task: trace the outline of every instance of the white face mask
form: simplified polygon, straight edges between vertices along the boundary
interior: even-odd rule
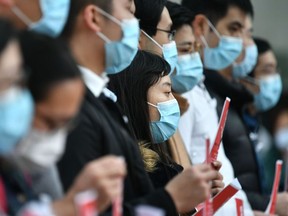
[[[276,147],[280,150],[287,150],[288,148],[288,127],[280,129],[276,132],[275,137],[275,141]]]
[[[157,46],[162,50],[163,57],[169,64],[171,68],[171,70],[169,74],[172,74],[174,71],[176,67],[178,59],[178,53],[176,43],[174,40],[169,42],[169,43],[161,45],[144,31],[142,30],[141,30],[144,35],[148,38]]]
[[[205,46],[204,49],[204,64],[205,68],[215,70],[221,70],[226,68],[233,64],[234,61],[238,58],[242,51],[243,45],[243,41],[240,37],[236,37],[220,35],[220,34],[214,26],[208,19],[207,22],[209,26],[213,31],[215,35],[219,38],[219,42],[217,47],[211,48],[209,46],[204,36],[200,38]]]
[[[64,153],[66,140],[68,134],[68,130],[66,128],[62,128],[52,132],[42,132],[35,129],[32,129],[24,139],[20,142],[16,148],[15,154],[17,163],[22,170],[31,173],[31,174],[41,172],[52,166],[56,164],[63,154]]]

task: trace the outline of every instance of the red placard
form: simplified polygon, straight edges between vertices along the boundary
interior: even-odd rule
[[[122,216],[123,210],[122,203],[123,205],[123,187],[124,187],[122,184],[122,194],[114,200],[113,204],[112,215],[113,216]]]
[[[238,198],[235,198],[236,205],[237,215],[238,216],[244,216],[244,211],[243,200]]]
[[[0,178],[0,215],[6,213],[7,209],[7,204],[6,193],[4,183],[1,177]]]
[[[220,145],[222,139],[225,126],[229,109],[230,105],[231,99],[227,97],[224,104],[222,111],[222,113],[220,119],[216,136],[213,147],[212,148],[210,155],[210,161],[208,162],[213,162],[217,160],[218,154],[219,149]]]
[[[265,212],[266,214],[273,215],[275,214],[275,211],[277,199],[277,195],[279,187],[279,186],[281,175],[282,166],[283,162],[282,160],[278,160],[277,162],[276,160],[275,172],[274,181],[272,191],[271,198],[267,208]]]
[[[79,194],[75,197],[75,202],[78,216],[96,216],[98,215],[97,202],[97,194],[95,191],[89,190],[90,191],[86,191]]]
[[[219,193],[212,199],[212,205],[214,213],[217,211],[230,199],[240,190],[242,189],[242,188],[238,180],[239,179],[234,179],[234,181],[227,186]],[[204,207],[194,214],[194,216],[203,216],[204,211]]]
[[[207,198],[204,204],[204,208],[203,212],[204,216],[211,216],[213,215],[213,211],[212,200],[210,196],[209,198]],[[206,138],[206,163],[209,163],[210,159],[210,139],[208,138]]]

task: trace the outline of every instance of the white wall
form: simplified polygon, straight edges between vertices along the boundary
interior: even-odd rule
[[[281,69],[286,88],[287,90],[288,84],[288,0],[252,0],[254,7],[255,12],[254,27],[254,36],[260,36],[269,40],[273,47],[276,53],[279,64],[280,69]]]

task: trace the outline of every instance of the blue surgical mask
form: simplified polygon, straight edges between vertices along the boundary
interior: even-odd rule
[[[52,37],[56,37],[60,35],[63,30],[69,15],[70,5],[70,0],[40,0],[40,6],[42,14],[42,18],[38,21],[36,22],[32,22],[30,18],[22,12],[19,8],[14,6],[12,10],[15,14],[17,16],[33,31],[47,35]]]
[[[254,43],[253,45],[247,46],[245,49],[245,56],[244,60],[240,63],[234,63],[233,66],[233,77],[236,78],[241,78],[247,76],[253,69],[256,65],[258,56],[258,52],[257,47]]]
[[[226,68],[232,64],[237,58],[241,53],[243,46],[243,41],[241,38],[235,37],[225,36],[221,36],[211,22],[208,20],[208,24],[215,34],[219,39],[219,43],[217,47],[213,48],[210,48],[204,36],[201,36],[201,39],[205,46],[204,51],[204,67],[208,69],[217,70],[221,70]]]
[[[282,90],[282,85],[281,76],[277,73],[278,74],[268,76],[259,80],[258,81],[260,89],[260,90],[259,94],[255,95],[254,98],[254,104],[258,111],[266,111],[270,109],[276,105],[279,100]]]
[[[178,57],[178,62],[176,68],[175,75],[174,73],[171,75],[172,87],[175,92],[181,94],[189,91],[193,89],[193,87],[197,85],[203,78],[203,65],[201,59],[201,58],[198,52],[190,54],[184,55]]]
[[[123,35],[122,39],[119,41],[112,41],[106,36],[102,32],[97,32],[97,34],[101,39],[105,41],[106,63],[106,69],[107,74],[116,74],[122,71],[128,67],[131,63],[137,54],[140,34],[139,22],[136,18],[128,19],[120,21],[114,17],[102,10],[102,9],[98,8],[98,11],[106,17],[121,27]]]
[[[280,150],[287,150],[288,148],[288,127],[280,129],[276,132],[275,137],[275,143],[276,147]]]
[[[173,99],[166,102],[159,103],[156,105],[152,104],[148,102],[149,105],[154,107],[157,108],[160,114],[160,120],[158,121],[150,122],[150,126],[153,140],[153,143],[161,143],[169,139],[176,131],[178,127],[178,123],[180,118],[180,109],[178,103],[176,99]]]
[[[12,152],[15,148],[17,144],[23,136],[27,133],[30,128],[31,123],[33,118],[33,102],[32,98],[30,94],[27,90],[24,90],[14,87],[5,92],[0,94],[0,155],[6,155]]]
[[[174,71],[176,67],[178,59],[178,54],[177,47],[175,41],[171,41],[170,43],[164,44],[162,46],[150,36],[144,31],[142,29],[142,33],[147,37],[157,46],[162,50],[162,54],[164,59],[169,63],[171,70],[169,74],[172,74]]]

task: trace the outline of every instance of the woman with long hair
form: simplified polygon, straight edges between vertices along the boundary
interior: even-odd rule
[[[118,97],[118,101],[127,116],[129,120],[129,126],[132,133],[138,141],[143,158],[145,166],[155,186],[159,187],[164,185],[177,174],[182,171],[182,167],[172,161],[169,156],[166,141],[174,134],[178,126],[178,122],[180,117],[180,112],[178,104],[171,91],[171,81],[169,76],[170,68],[169,64],[162,58],[156,55],[143,51],[139,51],[131,65],[122,72],[111,77],[111,87]]]

